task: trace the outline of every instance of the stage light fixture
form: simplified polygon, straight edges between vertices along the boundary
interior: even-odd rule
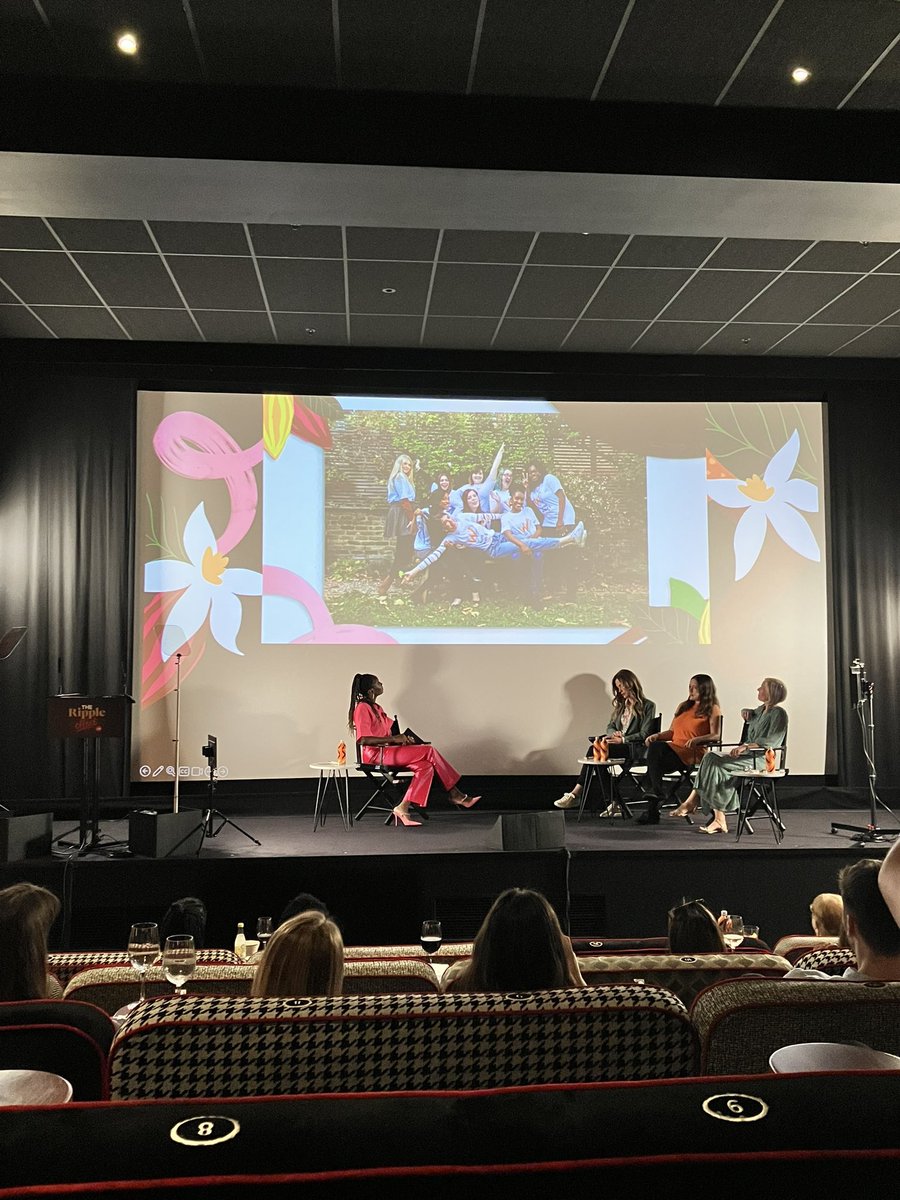
[[[392,295],[396,293],[396,289],[391,287],[385,287],[381,289],[383,294]]]
[[[124,54],[130,56],[136,55],[139,45],[137,37],[132,32],[125,32],[118,37],[116,41],[116,46],[119,51]]]
[[[797,66],[791,73],[791,77],[794,83],[799,85],[808,81],[811,76],[811,71],[803,66]]]

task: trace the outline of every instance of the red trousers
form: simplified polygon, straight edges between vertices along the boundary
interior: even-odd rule
[[[411,804],[421,807],[427,806],[429,790],[435,773],[444,788],[449,791],[462,777],[432,745],[411,745],[407,746],[389,746],[382,748],[371,746],[361,746],[363,761],[370,763],[382,762],[386,765],[409,768],[414,774],[405,797]]]

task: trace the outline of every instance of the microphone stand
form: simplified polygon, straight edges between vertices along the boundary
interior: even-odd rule
[[[831,822],[831,832],[846,831],[854,833],[850,840],[860,845],[871,843],[884,843],[900,834],[900,829],[879,827],[876,818],[876,805],[880,804],[890,812],[890,808],[881,801],[876,791],[877,775],[875,760],[875,729],[873,699],[875,683],[867,679],[864,662],[856,658],[851,664],[850,670],[856,681],[858,695],[853,709],[859,714],[864,756],[867,764],[869,800],[869,823],[865,826]]]

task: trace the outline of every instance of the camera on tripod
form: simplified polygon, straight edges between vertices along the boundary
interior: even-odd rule
[[[201,749],[202,755],[207,758],[210,771],[213,772],[217,769],[217,739],[214,735],[208,734],[207,739],[207,743]]]

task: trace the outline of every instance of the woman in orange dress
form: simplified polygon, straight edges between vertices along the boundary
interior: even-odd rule
[[[665,791],[664,776],[670,772],[698,764],[704,752],[705,746],[718,740],[721,715],[714,682],[709,675],[699,674],[690,679],[688,698],[677,707],[670,728],[651,735],[646,739],[647,750],[647,771],[651,786],[646,813],[638,821],[642,824],[659,824],[659,803]]]

